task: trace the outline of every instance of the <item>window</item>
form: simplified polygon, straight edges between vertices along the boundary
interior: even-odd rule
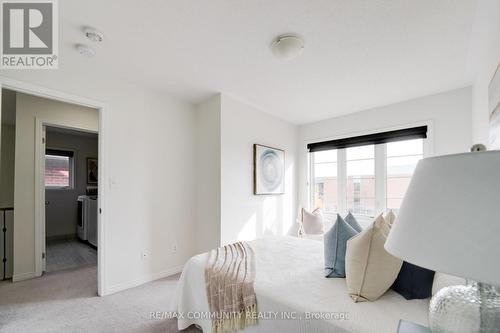
[[[377,144],[369,144],[361,146],[311,152],[311,167],[312,179],[311,208],[321,207],[327,217],[334,218],[333,214],[351,212],[359,217],[372,218],[378,213],[391,209],[397,212],[399,209],[418,161],[424,157],[424,139],[411,139],[407,140]]]
[[[338,189],[337,184],[337,150],[329,150],[315,153],[314,174],[314,194],[313,203],[314,207],[320,207],[324,212],[333,214],[338,211],[337,202]]]
[[[374,145],[368,145],[346,149],[346,163],[347,179],[346,194],[347,210],[355,214],[372,216],[375,212],[375,154]]]
[[[51,189],[64,189],[73,188],[73,152],[60,150],[47,149],[45,157],[45,187]]]
[[[418,139],[414,140],[387,143],[387,155],[386,198],[386,205],[387,209],[391,209],[397,212],[398,211],[411,179],[411,177],[419,160],[423,158],[423,139]]]

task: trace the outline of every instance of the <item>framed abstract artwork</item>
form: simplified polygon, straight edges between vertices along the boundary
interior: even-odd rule
[[[253,150],[254,164],[254,195],[261,195],[284,194],[285,161],[285,151],[280,149],[270,147],[258,144],[254,144]]]
[[[98,182],[98,160],[95,158],[87,158],[87,184],[90,185],[96,185]]]
[[[489,95],[489,108],[490,112],[489,119],[489,130],[490,144],[489,149],[500,149],[500,68],[500,62],[489,85],[488,93]]]

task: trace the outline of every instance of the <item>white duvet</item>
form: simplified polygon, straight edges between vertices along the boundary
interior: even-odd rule
[[[375,302],[354,303],[348,295],[344,278],[323,278],[323,242],[293,237],[270,237],[248,242],[254,250],[256,258],[256,274],[255,287],[258,309],[261,317],[257,325],[248,327],[240,332],[246,333],[261,332],[308,332],[361,332],[388,333],[396,332],[399,320],[403,319],[427,326],[428,300],[414,300],[408,301],[398,294],[391,290]],[[198,318],[209,311],[205,290],[204,269],[207,258],[207,252],[193,257],[186,263],[178,283],[175,305],[180,317],[178,321],[178,329],[184,329],[193,324],[197,325],[206,333],[211,332],[211,323],[209,319]]]

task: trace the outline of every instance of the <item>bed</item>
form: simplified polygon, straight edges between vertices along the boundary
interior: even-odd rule
[[[375,302],[353,303],[347,292],[344,278],[323,278],[323,242],[293,237],[267,237],[249,242],[255,252],[256,262],[256,277],[254,286],[257,297],[258,310],[261,316],[257,325],[248,327],[241,331],[245,333],[262,332],[373,332],[396,332],[399,320],[403,319],[427,326],[427,316],[430,300],[406,300],[391,289]],[[198,318],[200,313],[209,313],[205,287],[204,270],[208,252],[193,257],[187,262],[180,277],[174,302],[177,310],[184,317],[178,319],[178,329],[182,330],[193,324],[197,325],[206,333],[211,332],[211,323],[208,319]]]

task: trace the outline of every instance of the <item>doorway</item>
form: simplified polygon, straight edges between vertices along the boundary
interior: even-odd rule
[[[97,265],[98,234],[97,225],[98,212],[97,208],[98,192],[98,133],[80,130],[50,126],[44,126],[42,134],[45,143],[44,166],[45,208],[45,263],[43,271],[48,273],[63,270]]]
[[[97,291],[98,295],[106,294],[104,286],[105,276],[105,268],[104,261],[105,248],[104,244],[105,234],[104,226],[105,214],[103,210],[105,188],[101,185],[106,171],[105,164],[106,158],[103,153],[104,142],[102,133],[105,104],[100,102],[41,87],[28,84],[0,76],[0,86],[3,91],[7,89],[16,93],[29,96],[33,98],[41,98],[53,103],[66,104],[70,107],[79,107],[92,109],[97,113],[98,123],[97,128],[89,131],[88,127],[74,126],[68,122],[67,114],[59,119],[45,115],[37,116],[32,123],[34,127],[32,133],[34,139],[26,141],[34,142],[34,152],[28,154],[34,161],[34,169],[31,177],[25,181],[31,183],[31,196],[34,191],[34,204],[32,199],[30,208],[32,218],[22,219],[34,224],[32,228],[24,226],[24,230],[31,230],[32,236],[26,237],[34,240],[34,244],[30,243],[32,250],[17,251],[14,245],[13,275],[12,280],[17,281],[41,276],[47,269],[46,252],[47,237],[52,237],[46,233],[45,169],[45,135],[48,128],[53,129],[84,132],[97,136],[98,148],[98,153],[93,159],[94,166],[98,166],[97,182],[95,186],[97,194],[97,223],[96,228],[98,253],[95,248],[97,264]],[[16,252],[34,256],[27,261],[34,262],[34,268],[26,267],[26,260],[17,266],[24,266],[16,272],[16,260]],[[17,212],[25,211],[21,205]],[[81,243],[91,248],[91,243]],[[90,186],[88,194],[93,194]],[[21,236],[14,236],[14,238],[21,238]],[[16,244],[23,244],[19,240]],[[18,146],[23,146],[21,141]],[[86,169],[80,171],[86,173]],[[78,240],[77,236],[73,240]]]

